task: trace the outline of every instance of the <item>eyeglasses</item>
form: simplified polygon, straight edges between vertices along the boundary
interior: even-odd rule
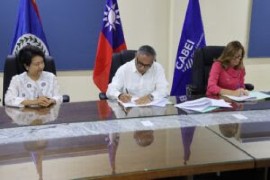
[[[240,59],[242,58],[242,55],[237,55],[239,56],[235,56],[234,55],[233,60]]]
[[[151,67],[153,63],[149,64],[145,64],[139,61],[137,57],[136,59],[136,63],[138,67],[140,67],[147,68],[147,69]]]

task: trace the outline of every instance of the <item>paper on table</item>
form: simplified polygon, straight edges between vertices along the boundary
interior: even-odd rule
[[[223,100],[224,99],[219,99],[219,100],[203,97],[205,98],[202,98],[190,101],[187,101],[183,103],[178,104],[174,105],[179,108],[191,110],[201,112],[206,112],[215,109],[219,107],[233,107],[228,103]]]
[[[141,104],[139,105],[135,103],[135,100],[139,98],[134,98],[136,97],[132,98],[131,102],[125,103],[121,102],[123,101],[118,100],[119,103],[125,108],[132,107],[136,107],[151,106],[165,107],[167,105],[165,104],[169,104],[171,102],[166,98],[157,99],[147,104]]]
[[[269,98],[270,96],[270,95],[260,92],[256,91],[251,91],[248,96],[238,96],[222,95],[229,98],[235,101],[248,101],[261,100],[267,98]]]

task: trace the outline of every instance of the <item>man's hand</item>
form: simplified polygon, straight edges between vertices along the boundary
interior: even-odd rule
[[[132,96],[126,93],[121,93],[123,94],[120,94],[118,98],[120,98],[118,99],[124,103],[130,102],[132,97]]]
[[[147,104],[151,102],[153,98],[152,99],[151,95],[148,95],[141,97],[136,100],[135,99],[135,103],[139,105],[142,104]]]

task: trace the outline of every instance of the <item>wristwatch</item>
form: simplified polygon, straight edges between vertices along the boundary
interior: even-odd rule
[[[151,94],[149,94],[148,97],[150,101],[153,101],[154,100],[154,96]]]

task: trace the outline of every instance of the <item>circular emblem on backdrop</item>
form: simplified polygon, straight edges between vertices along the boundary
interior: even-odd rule
[[[116,4],[113,4],[111,7],[107,5],[106,7],[107,7],[104,13],[104,16],[103,21],[105,21],[105,27],[109,27],[109,31],[113,30],[112,29],[116,30],[116,24],[119,24],[120,26],[120,20],[119,9],[117,9]]]
[[[49,55],[49,52],[44,42],[39,38],[33,34],[25,34],[23,35],[19,38],[18,39],[14,48],[12,54],[18,54],[19,51],[24,47],[28,45],[32,45],[38,47],[43,51],[45,55]]]
[[[46,82],[42,82],[41,85],[41,87],[45,87],[46,86]]]
[[[31,84],[27,84],[27,88],[31,88],[33,86]]]

